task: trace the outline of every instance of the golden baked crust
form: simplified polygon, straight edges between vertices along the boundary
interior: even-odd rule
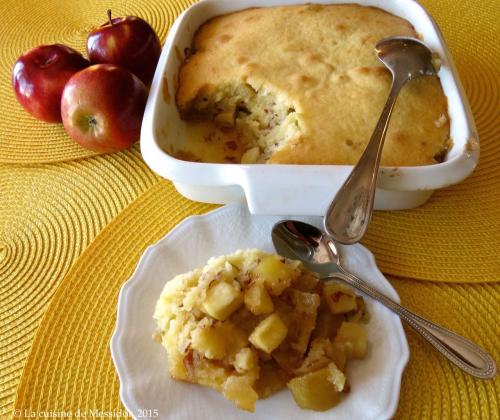
[[[418,36],[409,22],[376,8],[353,5],[309,5],[249,9],[211,19],[200,28],[194,37],[192,54],[182,65],[176,99],[179,110],[184,118],[215,117],[218,111],[227,122],[227,111],[237,114],[243,110],[247,128],[252,106],[245,106],[246,93],[241,94],[240,87],[249,87],[259,99],[264,98],[264,103],[258,111],[263,115],[269,107],[277,115],[274,121],[257,114],[251,121],[263,134],[266,142],[257,143],[261,152],[249,160],[256,162],[306,164],[353,164],[358,160],[368,141],[387,97],[390,85],[390,74],[374,54],[374,45],[383,38],[396,35]],[[440,162],[449,143],[449,120],[447,112],[447,102],[438,79],[429,77],[410,82],[403,89],[397,101],[388,132],[382,158],[382,166],[411,166]],[[256,142],[248,138],[259,134],[241,135],[243,124],[236,123],[235,139],[245,150],[254,147]],[[232,95],[239,95],[237,101],[227,100]],[[209,104],[208,112],[204,107],[204,102]]]

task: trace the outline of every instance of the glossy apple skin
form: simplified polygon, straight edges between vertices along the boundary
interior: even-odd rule
[[[78,52],[64,45],[58,44],[44,45],[31,49],[20,56],[13,67],[12,83],[17,99],[24,109],[37,118],[49,122],[61,122],[60,103],[64,87],[69,78],[79,71],[89,66],[89,62]]]
[[[87,39],[87,50],[89,58],[92,63],[106,63],[118,65],[126,68],[137,76],[147,85],[149,85],[153,77],[161,51],[161,44],[156,34],[149,24],[140,18],[135,16],[112,18],[111,20],[112,24],[108,22],[90,32]]]
[[[86,148],[97,152],[104,153],[126,149],[139,139],[141,123],[147,98],[147,89],[141,80],[124,68],[106,64],[100,64],[91,66],[74,75],[67,83],[64,89],[61,102],[61,111],[63,123],[67,132],[77,143]]]

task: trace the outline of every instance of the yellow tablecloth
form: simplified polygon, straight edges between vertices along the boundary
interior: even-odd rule
[[[144,248],[188,215],[207,211],[213,207],[181,198],[167,181],[160,181],[143,163],[137,146],[126,152],[97,157],[75,146],[59,125],[43,124],[26,115],[15,100],[10,85],[10,71],[19,53],[41,43],[63,42],[82,51],[89,28],[105,20],[105,9],[111,7],[115,15],[136,14],[151,22],[163,40],[175,16],[191,2],[175,0],[87,2],[8,0],[1,3],[2,21],[0,43],[0,273],[0,417],[10,418],[15,407],[24,413],[94,409],[105,411],[119,410],[118,385],[107,346],[113,327],[118,290],[131,272]],[[376,214],[365,243],[375,253],[381,269],[390,276],[405,305],[479,342],[499,360],[500,248],[500,154],[498,110],[500,92],[498,31],[500,14],[496,0],[476,1],[428,0],[424,4],[437,21],[445,35],[468,94],[480,134],[482,159],[476,172],[462,184],[437,192],[426,206],[410,211]],[[421,339],[408,332],[412,356],[404,377],[398,414],[399,418],[498,418],[499,380],[485,382],[471,379],[436,355]],[[433,280],[425,282],[407,279]]]

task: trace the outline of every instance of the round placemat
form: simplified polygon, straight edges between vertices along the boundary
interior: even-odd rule
[[[209,210],[211,206],[194,203],[183,199],[169,200],[174,190],[170,184],[160,183],[149,190],[126,209],[100,233],[77,261],[56,292],[44,318],[38,329],[17,393],[15,409],[28,415],[49,410],[61,413],[89,412],[95,410],[105,413],[124,414],[124,409],[119,400],[119,385],[110,355],[109,344],[116,320],[116,306],[119,289],[132,272],[146,246],[158,240],[188,214],[197,214]],[[493,418],[498,412],[499,380],[481,381],[468,376],[450,364],[412,332],[408,332],[411,351],[411,358],[403,379],[398,418],[447,419]],[[443,325],[452,328],[484,346],[498,361],[500,345],[498,302],[500,298],[500,284],[472,285],[452,285],[404,280],[393,280],[404,304]],[[217,418],[217,413],[207,413],[207,418]]]
[[[95,155],[95,153],[82,148],[67,136],[61,124],[50,124],[37,120],[22,109],[15,97],[11,84],[11,75],[13,66],[16,60],[23,52],[42,44],[62,43],[75,49],[86,55],[86,38],[90,30],[107,21],[106,9],[111,9],[114,16],[133,15],[139,16],[151,24],[163,42],[175,17],[193,2],[192,0],[137,0],[133,1],[111,0],[104,2],[96,0],[82,1],[46,0],[2,0],[0,7],[2,22],[0,48],[0,107],[2,114],[0,121],[0,163],[36,163],[65,161]]]
[[[37,327],[58,285],[75,260],[103,227],[140,194],[160,180],[144,165],[137,146],[129,151],[80,161],[47,165],[20,166],[0,164],[0,416],[12,407],[16,388]]]

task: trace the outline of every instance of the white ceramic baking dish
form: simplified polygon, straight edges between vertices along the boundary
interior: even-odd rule
[[[176,20],[167,37],[152,84],[141,129],[141,150],[145,161],[156,173],[172,181],[179,192],[192,200],[215,203],[226,203],[246,200],[250,211],[255,214],[323,215],[329,203],[352,169],[352,166],[330,165],[274,165],[216,164],[189,162],[174,158],[166,152],[168,145],[184,141],[186,134],[186,123],[180,119],[174,100],[179,67],[184,58],[184,50],[191,45],[193,34],[202,23],[214,16],[251,7],[264,7],[280,5],[306,3],[304,0],[202,0],[183,12]],[[416,207],[426,202],[435,189],[458,183],[470,174],[477,164],[479,156],[479,141],[467,99],[442,36],[435,22],[418,2],[411,0],[356,0],[356,4],[378,7],[409,21],[429,47],[440,55],[442,64],[439,75],[449,106],[450,126],[453,145],[444,162],[434,165],[415,167],[385,167],[380,169],[374,209],[385,210],[405,209]],[[351,3],[345,0],[320,1],[315,3]]]

